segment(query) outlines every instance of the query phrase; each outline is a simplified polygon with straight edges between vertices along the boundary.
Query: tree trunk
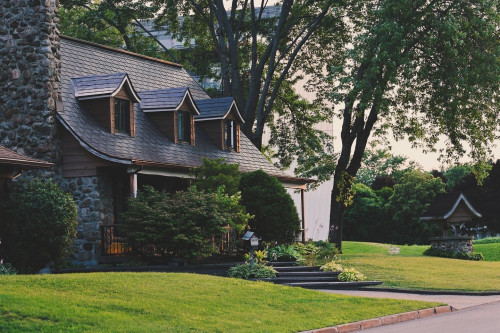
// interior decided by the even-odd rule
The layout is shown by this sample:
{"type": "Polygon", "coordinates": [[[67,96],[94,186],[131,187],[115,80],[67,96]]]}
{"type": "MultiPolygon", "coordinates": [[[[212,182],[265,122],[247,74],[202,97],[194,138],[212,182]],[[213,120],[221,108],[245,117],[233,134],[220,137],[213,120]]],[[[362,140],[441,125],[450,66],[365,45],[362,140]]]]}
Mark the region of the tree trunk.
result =
{"type": "Polygon", "coordinates": [[[338,179],[334,179],[334,185],[332,191],[331,199],[330,222],[329,233],[328,238],[329,242],[334,243],[339,251],[339,253],[342,253],[342,243],[343,221],[343,217],[345,206],[343,200],[336,200],[340,197],[339,184],[337,180],[338,179]]]}

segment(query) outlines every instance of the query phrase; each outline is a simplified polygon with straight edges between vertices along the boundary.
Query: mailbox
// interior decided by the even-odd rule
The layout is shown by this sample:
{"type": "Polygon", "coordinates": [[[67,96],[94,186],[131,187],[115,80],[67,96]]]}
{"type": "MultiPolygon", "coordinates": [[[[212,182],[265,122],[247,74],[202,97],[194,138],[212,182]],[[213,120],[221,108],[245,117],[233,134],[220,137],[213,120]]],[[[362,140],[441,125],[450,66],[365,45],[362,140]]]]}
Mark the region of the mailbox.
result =
{"type": "Polygon", "coordinates": [[[259,243],[259,242],[258,238],[254,235],[252,235],[250,239],[250,245],[253,247],[258,247],[259,243]]]}

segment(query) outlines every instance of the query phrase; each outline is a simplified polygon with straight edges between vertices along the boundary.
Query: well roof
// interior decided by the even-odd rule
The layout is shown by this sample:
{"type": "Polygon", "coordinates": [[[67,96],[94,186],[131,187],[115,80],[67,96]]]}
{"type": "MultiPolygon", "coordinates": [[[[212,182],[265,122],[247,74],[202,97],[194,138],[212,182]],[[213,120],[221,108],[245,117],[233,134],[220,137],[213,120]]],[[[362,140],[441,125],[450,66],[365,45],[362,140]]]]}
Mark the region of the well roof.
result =
{"type": "Polygon", "coordinates": [[[447,193],[443,193],[437,194],[422,217],[420,217],[420,220],[445,220],[451,216],[454,212],[461,202],[463,202],[471,214],[476,217],[481,217],[481,214],[474,209],[474,208],[464,195],[463,193],[459,192],[451,192],[447,193]]]}

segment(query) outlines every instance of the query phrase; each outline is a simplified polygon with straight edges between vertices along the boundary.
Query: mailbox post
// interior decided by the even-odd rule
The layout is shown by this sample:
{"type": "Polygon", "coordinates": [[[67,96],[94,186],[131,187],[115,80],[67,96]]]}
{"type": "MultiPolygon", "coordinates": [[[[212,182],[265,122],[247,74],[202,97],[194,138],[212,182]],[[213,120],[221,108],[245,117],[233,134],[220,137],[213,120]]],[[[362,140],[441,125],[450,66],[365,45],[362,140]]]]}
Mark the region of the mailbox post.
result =
{"type": "Polygon", "coordinates": [[[259,244],[259,240],[252,231],[247,231],[243,237],[241,238],[244,240],[249,240],[250,242],[250,262],[251,268],[253,268],[255,264],[254,257],[254,250],[256,250],[257,249],[259,244]]]}

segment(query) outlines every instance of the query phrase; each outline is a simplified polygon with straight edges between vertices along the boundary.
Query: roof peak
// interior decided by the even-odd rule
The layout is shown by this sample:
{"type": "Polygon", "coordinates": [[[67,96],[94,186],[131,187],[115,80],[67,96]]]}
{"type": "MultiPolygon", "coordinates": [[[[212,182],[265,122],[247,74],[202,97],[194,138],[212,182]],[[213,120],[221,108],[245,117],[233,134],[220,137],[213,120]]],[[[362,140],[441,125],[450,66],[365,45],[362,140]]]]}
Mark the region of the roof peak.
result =
{"type": "Polygon", "coordinates": [[[97,43],[84,40],[64,35],[60,35],[61,38],[64,39],[92,46],[104,49],[121,53],[141,58],[161,63],[181,68],[183,68],[184,67],[180,64],[152,57],[140,54],[125,50],[115,48],[97,43]]]}

